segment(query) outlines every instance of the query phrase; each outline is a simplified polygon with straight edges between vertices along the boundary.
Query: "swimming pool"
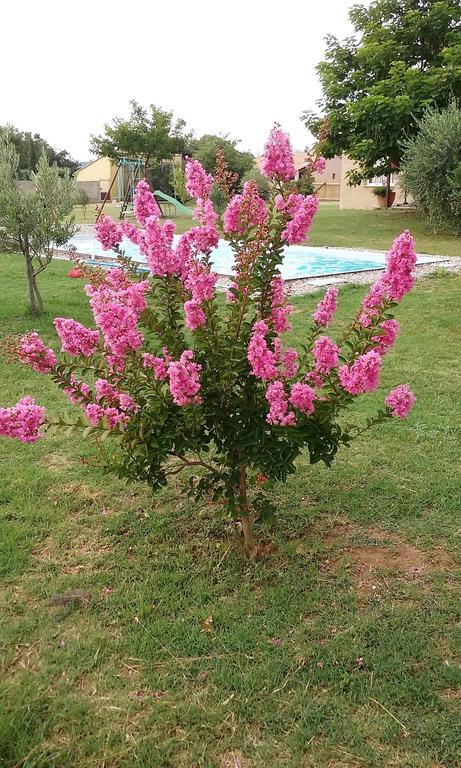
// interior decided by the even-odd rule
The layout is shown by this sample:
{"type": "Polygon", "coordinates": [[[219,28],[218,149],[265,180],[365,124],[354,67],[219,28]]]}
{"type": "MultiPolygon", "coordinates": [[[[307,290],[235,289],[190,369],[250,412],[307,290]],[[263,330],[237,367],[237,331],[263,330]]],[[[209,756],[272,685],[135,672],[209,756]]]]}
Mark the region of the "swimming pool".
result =
{"type": "MultiPolygon", "coordinates": [[[[284,249],[284,258],[281,270],[282,277],[286,280],[380,269],[385,267],[385,253],[369,251],[356,251],[348,249],[302,246],[289,246],[284,249]]],[[[69,241],[69,245],[74,246],[78,254],[86,255],[95,260],[116,258],[117,254],[113,251],[104,251],[102,247],[90,233],[78,233],[69,241]]],[[[220,275],[233,276],[234,254],[229,244],[221,239],[218,246],[213,252],[211,256],[214,271],[220,275]]],[[[145,264],[145,259],[135,244],[124,238],[121,245],[126,255],[135,261],[145,264]]],[[[427,263],[437,261],[437,257],[427,256],[418,256],[418,263],[427,263]]],[[[175,236],[176,242],[179,236],[175,236]]]]}

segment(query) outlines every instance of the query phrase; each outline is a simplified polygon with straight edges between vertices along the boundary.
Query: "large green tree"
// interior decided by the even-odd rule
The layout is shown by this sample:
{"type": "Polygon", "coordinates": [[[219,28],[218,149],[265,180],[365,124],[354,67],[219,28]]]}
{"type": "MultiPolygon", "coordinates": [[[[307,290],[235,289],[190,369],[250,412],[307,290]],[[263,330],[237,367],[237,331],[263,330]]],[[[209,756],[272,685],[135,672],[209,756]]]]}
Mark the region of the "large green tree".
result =
{"type": "Polygon", "coordinates": [[[192,144],[192,155],[195,159],[199,160],[207,171],[214,174],[216,170],[216,164],[217,150],[221,149],[223,157],[230,172],[236,175],[236,183],[238,184],[244,175],[254,167],[254,157],[251,153],[238,150],[237,146],[240,141],[231,139],[227,136],[219,136],[210,134],[206,134],[192,144]]]}
{"type": "Polygon", "coordinates": [[[44,153],[49,163],[54,164],[63,169],[67,168],[72,174],[78,167],[78,162],[71,157],[70,153],[66,150],[56,150],[44,139],[37,133],[25,132],[21,131],[10,125],[0,126],[0,136],[7,137],[10,143],[15,147],[18,157],[18,171],[21,179],[29,179],[31,173],[36,171],[40,157],[44,153]]]}
{"type": "Polygon", "coordinates": [[[323,98],[320,103],[321,114],[307,112],[304,116],[307,127],[318,137],[323,136],[320,149],[328,158],[344,152],[357,162],[357,169],[350,174],[350,182],[355,184],[377,175],[388,174],[399,168],[405,139],[417,131],[418,120],[428,106],[443,108],[454,98],[461,98],[461,0],[373,0],[369,7],[356,5],[348,12],[356,34],[341,42],[335,36],[328,36],[325,58],[317,67],[323,90],[323,98]]]}
{"type": "Polygon", "coordinates": [[[91,137],[91,151],[98,156],[105,156],[116,160],[122,157],[138,158],[144,161],[146,171],[159,163],[185,151],[190,140],[191,135],[185,131],[186,124],[183,119],[174,120],[173,113],[151,105],[146,109],[132,99],[131,104],[131,112],[128,119],[114,118],[111,124],[105,124],[103,135],[91,137]]]}

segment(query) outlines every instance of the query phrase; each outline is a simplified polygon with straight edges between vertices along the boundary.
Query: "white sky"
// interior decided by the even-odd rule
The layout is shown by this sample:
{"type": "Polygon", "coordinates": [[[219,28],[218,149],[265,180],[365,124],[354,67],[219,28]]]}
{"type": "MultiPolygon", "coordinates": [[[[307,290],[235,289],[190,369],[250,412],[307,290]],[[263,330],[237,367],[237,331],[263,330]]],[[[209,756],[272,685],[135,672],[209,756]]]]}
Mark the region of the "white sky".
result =
{"type": "Polygon", "coordinates": [[[100,132],[105,122],[128,113],[130,98],[173,110],[176,116],[183,117],[197,136],[207,133],[227,133],[242,140],[239,148],[259,153],[274,120],[290,133],[294,148],[302,150],[311,139],[299,118],[303,110],[314,106],[321,93],[314,67],[323,56],[325,35],[332,32],[341,38],[352,32],[346,15],[354,0],[221,0],[122,0],[79,0],[78,4],[62,0],[17,0],[2,3],[0,22],[2,29],[0,52],[0,124],[11,123],[19,129],[39,133],[57,149],[67,148],[79,161],[89,159],[89,134],[100,132]]]}

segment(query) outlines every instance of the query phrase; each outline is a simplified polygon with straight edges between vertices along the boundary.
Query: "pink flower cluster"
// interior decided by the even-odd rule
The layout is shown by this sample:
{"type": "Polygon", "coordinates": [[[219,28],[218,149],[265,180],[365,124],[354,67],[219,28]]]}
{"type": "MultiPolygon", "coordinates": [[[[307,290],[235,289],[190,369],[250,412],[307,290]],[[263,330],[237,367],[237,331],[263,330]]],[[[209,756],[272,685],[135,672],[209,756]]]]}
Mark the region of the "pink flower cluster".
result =
{"type": "Polygon", "coordinates": [[[184,302],[185,321],[186,325],[190,330],[195,331],[199,327],[205,325],[206,321],[206,316],[199,302],[194,299],[184,302]]]}
{"type": "Polygon", "coordinates": [[[289,137],[277,126],[274,126],[265,145],[262,168],[262,172],[266,177],[279,179],[287,181],[295,177],[295,168],[293,158],[293,153],[289,137]]]}
{"type": "Polygon", "coordinates": [[[369,391],[373,391],[378,386],[382,360],[381,355],[375,350],[371,350],[356,358],[350,366],[346,364],[340,367],[338,373],[341,386],[349,393],[353,395],[361,394],[369,391]]]}
{"type": "Polygon", "coordinates": [[[406,230],[394,240],[392,247],[386,257],[386,269],[380,278],[371,288],[362,303],[362,310],[359,320],[362,326],[368,327],[375,317],[379,317],[385,302],[399,302],[413,287],[415,279],[413,272],[417,259],[414,247],[414,241],[409,231],[406,230]]]}
{"type": "Polygon", "coordinates": [[[416,399],[414,395],[406,384],[403,384],[393,389],[385,399],[385,405],[391,409],[391,415],[402,419],[406,418],[416,399]]]}
{"type": "Polygon", "coordinates": [[[24,397],[14,406],[6,408],[0,406],[0,436],[18,439],[24,443],[33,443],[40,437],[39,430],[40,426],[44,423],[46,411],[45,408],[37,405],[32,397],[24,397]]]}
{"type": "Polygon", "coordinates": [[[266,339],[269,332],[269,327],[267,322],[261,320],[254,323],[250,340],[247,352],[247,357],[250,363],[252,375],[264,381],[270,381],[278,378],[287,379],[292,378],[296,375],[298,368],[298,354],[295,349],[290,347],[283,351],[281,339],[276,335],[273,344],[273,351],[270,347],[266,339]]]}
{"type": "Polygon", "coordinates": [[[261,320],[254,323],[250,340],[248,347],[247,356],[251,366],[251,371],[252,375],[259,379],[269,381],[275,379],[278,373],[277,366],[277,355],[270,349],[266,340],[266,336],[269,332],[269,328],[266,322],[261,320]]]}
{"type": "Polygon", "coordinates": [[[271,424],[283,426],[293,426],[297,420],[294,411],[289,410],[289,401],[282,381],[274,381],[268,385],[265,395],[270,407],[267,417],[267,422],[271,424]]]}
{"type": "Polygon", "coordinates": [[[194,218],[199,221],[202,227],[215,227],[217,222],[218,216],[211,201],[212,200],[199,198],[197,202],[197,205],[194,211],[194,218]]]}
{"type": "MultiPolygon", "coordinates": [[[[153,194],[150,189],[149,185],[146,181],[142,180],[137,183],[133,201],[134,212],[137,220],[141,226],[145,226],[147,219],[151,217],[160,218],[161,212],[153,194]]],[[[124,233],[129,236],[127,232],[124,233]]]]}
{"type": "Polygon", "coordinates": [[[226,233],[242,235],[246,233],[249,228],[263,225],[267,222],[268,213],[267,206],[264,200],[260,197],[256,183],[252,181],[244,183],[242,194],[235,195],[230,201],[223,215],[223,228],[226,233]]]}
{"type": "Polygon", "coordinates": [[[325,335],[321,335],[314,341],[314,347],[315,371],[320,374],[327,374],[338,365],[339,359],[340,349],[330,338],[325,335]]]}
{"type": "Polygon", "coordinates": [[[376,350],[382,355],[386,354],[394,345],[400,331],[399,323],[394,319],[391,318],[383,321],[378,325],[376,330],[381,332],[372,337],[372,341],[377,344],[376,350]]]}
{"type": "Polygon", "coordinates": [[[319,202],[317,196],[313,195],[306,196],[292,192],[285,201],[280,195],[276,200],[276,206],[279,211],[289,215],[290,219],[282,233],[282,237],[290,244],[298,244],[307,239],[307,235],[311,227],[313,219],[318,209],[319,202]]]}
{"type": "Polygon", "coordinates": [[[326,161],[324,157],[320,156],[314,160],[312,167],[313,172],[316,173],[320,173],[318,174],[324,173],[324,172],[326,168],[326,161]]]}
{"type": "Polygon", "coordinates": [[[21,338],[18,352],[21,362],[31,367],[39,373],[50,373],[57,364],[57,357],[53,350],[47,347],[40,338],[37,332],[30,332],[21,338]]]}
{"type": "Polygon", "coordinates": [[[60,318],[55,318],[54,325],[62,343],[61,350],[74,356],[81,355],[88,357],[95,353],[99,343],[99,331],[89,329],[72,319],[60,318]]]}
{"type": "Polygon", "coordinates": [[[305,383],[298,382],[292,385],[289,399],[292,405],[308,415],[312,414],[314,410],[314,403],[317,398],[315,391],[310,386],[305,383]]]}
{"type": "Polygon", "coordinates": [[[186,165],[186,191],[193,197],[199,199],[204,199],[209,198],[213,182],[213,177],[207,173],[199,161],[193,159],[189,159],[186,165]]]}
{"type": "Polygon", "coordinates": [[[104,250],[110,250],[119,245],[123,238],[123,234],[110,216],[103,215],[95,225],[95,230],[96,238],[101,244],[104,250]]]}
{"type": "Polygon", "coordinates": [[[104,379],[99,379],[95,382],[96,402],[84,405],[83,407],[88,419],[93,426],[98,426],[102,419],[106,419],[110,429],[121,423],[127,423],[134,412],[138,411],[138,406],[130,396],[122,392],[117,391],[113,385],[108,381],[104,379]]]}
{"type": "Polygon", "coordinates": [[[283,426],[294,426],[296,422],[296,416],[294,411],[290,409],[290,404],[302,412],[308,415],[312,414],[314,410],[314,403],[317,398],[315,391],[308,385],[304,383],[298,382],[293,385],[288,396],[282,381],[278,380],[269,384],[267,388],[265,397],[269,404],[269,411],[267,417],[268,423],[283,426]]]}
{"type": "Polygon", "coordinates": [[[181,262],[180,255],[172,248],[175,231],[175,224],[170,220],[166,220],[162,227],[159,220],[156,216],[149,216],[145,222],[145,229],[138,233],[138,244],[141,251],[146,258],[151,272],[154,276],[164,276],[176,274],[181,268],[181,262]]]}
{"type": "Polygon", "coordinates": [[[323,298],[319,302],[313,314],[313,318],[317,325],[326,327],[330,324],[337,309],[337,305],[338,289],[335,287],[329,287],[327,290],[323,298]]]}
{"type": "Polygon", "coordinates": [[[168,366],[169,387],[174,402],[180,406],[185,406],[191,404],[200,404],[202,401],[198,394],[201,386],[199,376],[202,366],[193,362],[194,354],[192,350],[185,350],[181,355],[180,360],[170,362],[168,366]]]}
{"type": "Polygon", "coordinates": [[[289,314],[293,311],[293,306],[287,303],[287,297],[285,291],[285,284],[281,276],[275,276],[271,282],[271,309],[270,320],[276,333],[279,334],[291,330],[292,327],[288,319],[289,314]]]}
{"type": "Polygon", "coordinates": [[[143,363],[143,367],[148,368],[152,368],[154,371],[154,378],[159,381],[166,380],[168,376],[168,367],[167,363],[164,358],[154,356],[150,353],[145,353],[142,355],[143,363]]]}
{"type": "Polygon", "coordinates": [[[107,270],[105,283],[95,288],[91,284],[84,287],[89,298],[96,324],[102,331],[106,348],[118,358],[123,359],[128,352],[137,350],[143,342],[143,337],[137,326],[140,316],[147,306],[145,296],[150,287],[150,283],[146,280],[139,282],[130,282],[121,269],[107,270]]]}

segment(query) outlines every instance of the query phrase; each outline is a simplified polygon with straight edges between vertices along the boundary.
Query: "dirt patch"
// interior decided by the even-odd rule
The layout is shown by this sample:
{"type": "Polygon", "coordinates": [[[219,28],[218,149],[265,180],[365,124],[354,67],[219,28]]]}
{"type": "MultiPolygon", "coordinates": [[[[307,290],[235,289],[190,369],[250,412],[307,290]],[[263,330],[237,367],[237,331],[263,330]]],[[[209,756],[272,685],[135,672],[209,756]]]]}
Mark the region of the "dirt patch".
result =
{"type": "Polygon", "coordinates": [[[41,459],[40,462],[42,464],[53,471],[57,472],[57,473],[69,470],[73,466],[73,462],[64,453],[58,452],[50,452],[41,459]]]}
{"type": "Polygon", "coordinates": [[[440,547],[424,551],[409,543],[395,533],[375,528],[364,528],[347,521],[340,521],[325,533],[317,534],[329,552],[329,556],[322,566],[322,570],[337,572],[345,567],[356,582],[359,593],[363,595],[374,593],[379,597],[382,587],[388,588],[390,575],[395,571],[397,578],[406,580],[423,579],[425,575],[436,570],[449,570],[455,567],[455,563],[447,552],[440,547]]]}

